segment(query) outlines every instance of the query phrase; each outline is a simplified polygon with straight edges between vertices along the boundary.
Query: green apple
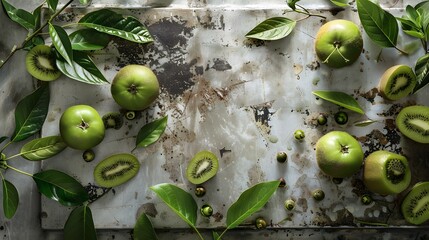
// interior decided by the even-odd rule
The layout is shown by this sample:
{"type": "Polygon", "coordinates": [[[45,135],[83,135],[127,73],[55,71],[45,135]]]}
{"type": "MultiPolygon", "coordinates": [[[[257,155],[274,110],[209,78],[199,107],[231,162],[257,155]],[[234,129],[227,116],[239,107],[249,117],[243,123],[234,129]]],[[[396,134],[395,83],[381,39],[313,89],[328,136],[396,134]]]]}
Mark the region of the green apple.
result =
{"type": "Polygon", "coordinates": [[[114,100],[122,107],[128,110],[137,111],[142,110],[150,106],[159,95],[159,83],[157,77],[150,68],[140,65],[128,65],[119,70],[119,71],[114,78],[111,85],[111,93],[114,100]]]}
{"type": "Polygon", "coordinates": [[[60,119],[60,133],[65,143],[70,147],[75,149],[84,150],[90,149],[99,144],[104,138],[105,133],[105,129],[104,124],[102,119],[98,113],[93,107],[86,105],[75,105],[66,109],[62,115],[60,119]]]}
{"type": "Polygon", "coordinates": [[[338,19],[327,22],[322,26],[317,33],[315,39],[315,50],[318,58],[324,63],[333,68],[341,68],[352,64],[358,59],[363,49],[363,41],[360,30],[356,24],[347,20],[338,19]]]}
{"type": "Polygon", "coordinates": [[[321,171],[327,175],[337,178],[342,178],[349,177],[358,172],[362,164],[364,156],[362,148],[358,141],[352,136],[346,132],[340,131],[331,131],[320,138],[316,144],[316,157],[317,163],[321,171]]]}

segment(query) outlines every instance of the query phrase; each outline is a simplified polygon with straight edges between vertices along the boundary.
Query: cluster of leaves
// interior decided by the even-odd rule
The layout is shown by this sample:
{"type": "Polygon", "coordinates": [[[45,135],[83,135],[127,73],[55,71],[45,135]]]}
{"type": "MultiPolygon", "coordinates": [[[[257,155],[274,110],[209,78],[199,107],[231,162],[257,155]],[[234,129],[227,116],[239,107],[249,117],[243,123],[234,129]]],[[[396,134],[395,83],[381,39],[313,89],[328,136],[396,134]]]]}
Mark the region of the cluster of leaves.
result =
{"type": "MultiPolygon", "coordinates": [[[[264,206],[275,192],[281,181],[270,181],[257,184],[246,190],[239,196],[238,200],[231,205],[227,211],[226,225],[226,229],[220,234],[213,232],[213,239],[218,240],[229,230],[237,227],[245,220],[264,206]]],[[[151,190],[155,192],[159,198],[163,201],[182,219],[192,228],[193,228],[200,238],[200,239],[204,239],[198,230],[196,226],[198,212],[198,206],[191,194],[174,185],[166,183],[162,183],[151,187],[151,190]]],[[[134,228],[134,239],[158,239],[149,218],[143,213],[138,219],[134,228]]]]}
{"type": "MultiPolygon", "coordinates": [[[[42,5],[37,8],[31,13],[25,10],[16,8],[5,0],[2,0],[2,4],[9,18],[29,31],[26,38],[20,46],[13,49],[8,57],[3,64],[18,50],[23,49],[29,50],[36,45],[45,44],[45,40],[42,36],[42,30],[48,26],[49,35],[56,53],[56,65],[61,72],[68,77],[75,80],[90,84],[104,84],[108,82],[89,55],[89,51],[99,50],[105,48],[110,41],[110,36],[115,36],[130,41],[142,44],[152,42],[153,39],[146,27],[132,16],[124,17],[120,14],[108,9],[103,9],[96,11],[90,12],[81,18],[77,24],[81,28],[69,34],[66,32],[65,28],[54,24],[55,17],[65,9],[73,1],[71,0],[65,4],[61,9],[57,11],[58,0],[51,0],[47,1],[50,11],[55,13],[41,26],[41,11],[42,5]]],[[[81,4],[86,4],[87,0],[80,0],[81,4]]]]}

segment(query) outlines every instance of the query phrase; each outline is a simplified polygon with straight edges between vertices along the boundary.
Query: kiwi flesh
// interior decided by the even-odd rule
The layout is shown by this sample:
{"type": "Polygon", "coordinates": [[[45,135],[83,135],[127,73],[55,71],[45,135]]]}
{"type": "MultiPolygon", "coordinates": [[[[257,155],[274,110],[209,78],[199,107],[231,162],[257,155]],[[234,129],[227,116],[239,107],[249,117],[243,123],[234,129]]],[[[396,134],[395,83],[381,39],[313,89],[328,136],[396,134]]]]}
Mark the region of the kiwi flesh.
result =
{"type": "Polygon", "coordinates": [[[415,184],[405,197],[402,202],[401,207],[401,211],[403,216],[406,221],[412,224],[418,225],[423,223],[429,219],[429,182],[421,182],[415,184]]]}
{"type": "Polygon", "coordinates": [[[204,150],[197,153],[189,163],[186,172],[186,176],[189,181],[194,184],[200,184],[205,182],[215,176],[218,170],[218,160],[216,156],[211,151],[204,150]]]}
{"type": "Polygon", "coordinates": [[[385,71],[380,80],[379,85],[379,91],[381,95],[385,98],[389,100],[398,100],[409,95],[413,90],[417,82],[416,77],[413,71],[409,66],[403,65],[397,65],[392,67],[391,67],[385,71]]]}
{"type": "Polygon", "coordinates": [[[363,181],[368,190],[383,195],[397,194],[405,190],[409,186],[411,179],[411,173],[408,161],[404,156],[394,153],[382,150],[380,150],[369,154],[364,163],[363,181]]]}
{"type": "Polygon", "coordinates": [[[124,121],[123,120],[121,113],[117,112],[110,112],[103,115],[102,119],[105,127],[106,129],[110,128],[119,129],[122,127],[124,121]]]}
{"type": "Polygon", "coordinates": [[[56,59],[55,55],[50,47],[46,45],[38,45],[34,47],[27,53],[25,61],[27,71],[35,78],[44,81],[51,81],[55,80],[61,76],[61,72],[59,70],[56,66],[56,59]]]}
{"type": "Polygon", "coordinates": [[[134,155],[126,153],[121,153],[110,156],[98,163],[94,170],[93,174],[95,181],[99,186],[108,188],[117,186],[122,184],[128,181],[134,177],[138,173],[140,166],[138,159],[134,155]]]}
{"type": "Polygon", "coordinates": [[[411,106],[403,108],[399,113],[396,118],[395,122],[397,127],[402,134],[411,139],[417,142],[422,143],[429,143],[429,107],[423,106],[419,106],[411,106]]]}

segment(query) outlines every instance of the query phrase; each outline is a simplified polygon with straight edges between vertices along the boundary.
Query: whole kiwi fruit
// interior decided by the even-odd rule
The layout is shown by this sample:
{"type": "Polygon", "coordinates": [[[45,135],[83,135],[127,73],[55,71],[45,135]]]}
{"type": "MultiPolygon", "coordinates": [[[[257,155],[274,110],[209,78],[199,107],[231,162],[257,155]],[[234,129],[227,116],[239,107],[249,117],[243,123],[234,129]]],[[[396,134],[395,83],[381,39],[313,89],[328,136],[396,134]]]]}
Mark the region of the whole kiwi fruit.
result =
{"type": "Polygon", "coordinates": [[[55,55],[50,47],[46,45],[38,45],[34,47],[27,53],[25,61],[27,71],[35,78],[44,81],[52,81],[58,79],[61,75],[61,73],[56,66],[56,59],[55,55]]]}
{"type": "Polygon", "coordinates": [[[415,184],[405,197],[402,202],[401,206],[401,210],[402,214],[406,221],[412,224],[418,225],[423,223],[429,220],[429,182],[420,182],[415,184]]]}
{"type": "Polygon", "coordinates": [[[109,112],[102,116],[102,118],[103,122],[106,129],[111,128],[116,129],[116,130],[121,128],[123,124],[124,121],[122,116],[121,113],[117,112],[109,112]]]}
{"type": "Polygon", "coordinates": [[[385,98],[389,100],[398,100],[404,97],[409,95],[413,90],[417,82],[416,77],[413,71],[409,66],[403,65],[395,65],[386,70],[382,76],[380,80],[378,88],[381,95],[385,98]]]}
{"type": "Polygon", "coordinates": [[[395,120],[396,125],[400,132],[407,137],[417,142],[422,143],[429,143],[429,107],[425,106],[419,106],[415,105],[417,106],[412,106],[406,107],[401,110],[397,116],[395,120]]]}
{"type": "Polygon", "coordinates": [[[138,173],[140,166],[138,159],[134,155],[126,153],[121,153],[110,156],[98,163],[94,170],[93,174],[95,181],[99,186],[108,188],[117,186],[122,184],[128,181],[134,177],[138,173]]]}
{"type": "Polygon", "coordinates": [[[408,160],[404,156],[383,150],[380,150],[369,154],[364,163],[363,181],[366,187],[371,191],[382,195],[397,194],[405,190],[409,186],[411,179],[411,172],[409,167],[408,160]]]}
{"type": "Polygon", "coordinates": [[[204,150],[197,153],[192,159],[189,163],[186,170],[186,176],[189,181],[194,184],[200,184],[205,182],[215,176],[218,170],[218,160],[216,156],[211,151],[204,150]]]}

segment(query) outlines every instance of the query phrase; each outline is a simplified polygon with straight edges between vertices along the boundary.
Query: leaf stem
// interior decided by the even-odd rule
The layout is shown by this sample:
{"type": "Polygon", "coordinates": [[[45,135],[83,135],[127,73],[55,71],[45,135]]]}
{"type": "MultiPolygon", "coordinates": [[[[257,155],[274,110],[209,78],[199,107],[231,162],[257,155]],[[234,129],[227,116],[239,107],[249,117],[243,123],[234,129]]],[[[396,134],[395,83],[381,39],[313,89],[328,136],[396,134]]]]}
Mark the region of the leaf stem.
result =
{"type": "Polygon", "coordinates": [[[227,227],[219,236],[217,239],[217,240],[221,240],[222,236],[225,234],[228,229],[227,227]]]}
{"type": "Polygon", "coordinates": [[[201,234],[195,226],[192,226],[192,227],[195,231],[201,240],[205,240],[204,239],[201,234]]]}
{"type": "Polygon", "coordinates": [[[61,9],[56,12],[40,27],[31,34],[26,37],[19,47],[16,46],[18,45],[14,45],[14,46],[9,54],[4,61],[0,62],[0,70],[4,65],[5,63],[9,61],[12,56],[19,50],[23,49],[28,42],[34,37],[40,33],[49,23],[69,6],[74,0],[69,0],[61,9]]]}
{"type": "Polygon", "coordinates": [[[23,171],[13,167],[9,165],[7,165],[7,167],[17,172],[28,176],[33,177],[33,175],[29,173],[23,171]]]}
{"type": "Polygon", "coordinates": [[[295,12],[307,15],[309,17],[313,16],[314,17],[318,17],[324,19],[326,19],[326,17],[322,15],[318,14],[314,14],[310,13],[307,9],[300,5],[296,4],[296,6],[300,7],[303,11],[296,9],[294,10],[295,12]]]}
{"type": "MultiPolygon", "coordinates": [[[[13,142],[11,141],[10,141],[7,143],[1,148],[0,153],[1,153],[13,142]]],[[[1,69],[1,65],[0,67],[1,69]]]]}
{"type": "Polygon", "coordinates": [[[402,54],[408,56],[406,55],[410,55],[408,53],[402,50],[396,46],[395,45],[395,49],[396,49],[402,54]]]}
{"type": "Polygon", "coordinates": [[[364,221],[357,219],[355,219],[356,222],[362,224],[374,226],[379,226],[388,227],[389,225],[385,223],[377,222],[370,222],[364,221]]]}

